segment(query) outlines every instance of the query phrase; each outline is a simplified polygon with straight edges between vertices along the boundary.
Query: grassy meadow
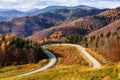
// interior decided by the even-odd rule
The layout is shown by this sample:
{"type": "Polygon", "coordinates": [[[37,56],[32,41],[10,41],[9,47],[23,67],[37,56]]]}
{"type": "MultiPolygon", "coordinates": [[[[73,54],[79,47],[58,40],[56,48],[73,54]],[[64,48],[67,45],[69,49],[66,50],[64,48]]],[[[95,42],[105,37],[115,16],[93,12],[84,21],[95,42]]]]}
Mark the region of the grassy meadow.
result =
{"type": "Polygon", "coordinates": [[[0,79],[1,80],[1,78],[4,78],[13,76],[24,73],[37,69],[43,66],[49,62],[47,61],[49,60],[45,59],[43,60],[42,60],[35,64],[31,64],[17,65],[18,66],[13,65],[0,68],[0,79]]]}

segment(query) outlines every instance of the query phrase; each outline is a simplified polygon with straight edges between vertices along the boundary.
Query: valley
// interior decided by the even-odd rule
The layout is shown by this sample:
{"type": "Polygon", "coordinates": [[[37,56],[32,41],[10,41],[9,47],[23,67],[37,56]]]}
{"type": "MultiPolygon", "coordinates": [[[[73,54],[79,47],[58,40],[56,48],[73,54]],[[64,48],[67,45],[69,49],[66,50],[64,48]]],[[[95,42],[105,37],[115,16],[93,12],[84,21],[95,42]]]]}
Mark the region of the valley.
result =
{"type": "Polygon", "coordinates": [[[112,8],[107,8],[101,9],[89,6],[83,5],[76,6],[49,6],[45,8],[41,9],[36,8],[29,10],[25,12],[12,9],[0,9],[0,80],[119,80],[120,78],[120,7],[112,8]]]}

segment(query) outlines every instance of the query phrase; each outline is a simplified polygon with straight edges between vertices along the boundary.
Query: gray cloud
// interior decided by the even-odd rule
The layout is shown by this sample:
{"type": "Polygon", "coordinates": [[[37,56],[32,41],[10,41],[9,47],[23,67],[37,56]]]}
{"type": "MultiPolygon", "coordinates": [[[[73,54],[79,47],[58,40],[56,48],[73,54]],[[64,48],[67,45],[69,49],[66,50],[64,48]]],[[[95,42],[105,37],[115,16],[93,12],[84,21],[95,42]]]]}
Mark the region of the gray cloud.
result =
{"type": "Polygon", "coordinates": [[[86,5],[91,6],[99,8],[114,8],[120,6],[120,0],[0,0],[0,8],[13,9],[24,10],[28,10],[34,8],[42,8],[53,5],[69,6],[86,5]]]}

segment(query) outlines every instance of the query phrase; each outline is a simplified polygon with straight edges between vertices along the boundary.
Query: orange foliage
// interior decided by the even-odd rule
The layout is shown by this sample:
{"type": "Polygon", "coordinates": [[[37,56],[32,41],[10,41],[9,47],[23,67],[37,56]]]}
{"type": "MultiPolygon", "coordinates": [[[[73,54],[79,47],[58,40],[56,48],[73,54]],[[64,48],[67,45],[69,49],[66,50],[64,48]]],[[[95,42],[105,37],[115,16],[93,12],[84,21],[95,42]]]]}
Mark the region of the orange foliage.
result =
{"type": "Polygon", "coordinates": [[[5,51],[6,45],[4,42],[1,44],[1,47],[2,51],[5,51]]]}
{"type": "Polygon", "coordinates": [[[62,38],[62,31],[57,31],[59,32],[55,32],[49,37],[52,38],[58,38],[58,40],[61,36],[62,38]]]}
{"type": "Polygon", "coordinates": [[[10,41],[7,41],[6,45],[8,45],[6,46],[10,45],[10,41]]]}

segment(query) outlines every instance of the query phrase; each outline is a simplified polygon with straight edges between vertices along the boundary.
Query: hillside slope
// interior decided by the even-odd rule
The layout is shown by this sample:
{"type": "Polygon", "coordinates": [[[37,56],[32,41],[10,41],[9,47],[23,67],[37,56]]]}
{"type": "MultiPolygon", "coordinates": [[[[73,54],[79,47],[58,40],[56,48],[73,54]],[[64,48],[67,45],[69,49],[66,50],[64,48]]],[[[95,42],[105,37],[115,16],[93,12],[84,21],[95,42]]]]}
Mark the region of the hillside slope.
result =
{"type": "Polygon", "coordinates": [[[99,36],[101,34],[105,34],[109,32],[111,32],[113,34],[118,32],[120,28],[120,20],[118,20],[100,29],[93,32],[88,35],[89,36],[99,36]]]}
{"type": "Polygon", "coordinates": [[[87,36],[88,40],[87,38],[87,43],[85,44],[89,44],[86,46],[92,49],[92,50],[99,53],[99,55],[101,55],[109,62],[116,62],[120,61],[120,56],[119,58],[120,54],[120,20],[118,20],[106,26],[105,27],[93,32],[88,35],[87,36]]]}
{"type": "Polygon", "coordinates": [[[116,9],[112,9],[114,10],[108,10],[99,14],[91,16],[89,16],[75,20],[65,24],[61,24],[60,26],[56,26],[51,28],[36,32],[36,33],[29,37],[28,38],[34,39],[41,40],[45,38],[57,38],[58,36],[60,37],[65,37],[71,35],[71,34],[76,35],[86,35],[93,31],[97,30],[111,23],[116,20],[120,19],[120,11],[116,9]],[[61,32],[60,36],[59,36],[59,32],[61,32]],[[43,34],[45,35],[42,35],[43,34]]]}
{"type": "Polygon", "coordinates": [[[14,18],[19,17],[24,15],[24,13],[20,11],[9,9],[0,9],[0,21],[3,20],[8,20],[14,18]]]}
{"type": "Polygon", "coordinates": [[[42,30],[46,28],[52,27],[56,25],[61,25],[59,24],[65,23],[77,18],[88,16],[100,13],[100,12],[104,10],[92,9],[94,10],[80,10],[82,9],[75,10],[71,10],[63,9],[61,10],[54,10],[44,13],[36,15],[30,17],[26,16],[27,17],[21,17],[17,18],[7,21],[1,21],[0,24],[0,33],[4,34],[5,33],[11,33],[15,35],[20,36],[26,37],[31,35],[37,31],[42,30]],[[96,12],[93,12],[94,11],[96,12]],[[76,15],[77,14],[79,15],[76,15]]]}
{"type": "Polygon", "coordinates": [[[50,36],[54,35],[60,32],[62,32],[62,37],[64,37],[65,35],[65,37],[71,34],[79,34],[77,35],[81,34],[79,35],[84,35],[90,32],[91,31],[98,29],[103,26],[106,24],[102,21],[102,22],[100,20],[90,19],[80,19],[78,20],[77,20],[73,22],[69,23],[54,27],[47,29],[42,30],[42,31],[37,32],[31,36],[27,38],[35,39],[40,40],[41,40],[45,38],[50,38],[50,36]],[[96,23],[96,25],[93,24],[96,23]],[[101,25],[102,23],[102,26],[101,25]],[[99,27],[96,27],[97,26],[99,27]]]}

